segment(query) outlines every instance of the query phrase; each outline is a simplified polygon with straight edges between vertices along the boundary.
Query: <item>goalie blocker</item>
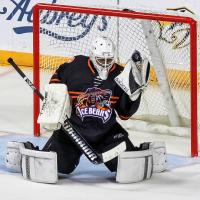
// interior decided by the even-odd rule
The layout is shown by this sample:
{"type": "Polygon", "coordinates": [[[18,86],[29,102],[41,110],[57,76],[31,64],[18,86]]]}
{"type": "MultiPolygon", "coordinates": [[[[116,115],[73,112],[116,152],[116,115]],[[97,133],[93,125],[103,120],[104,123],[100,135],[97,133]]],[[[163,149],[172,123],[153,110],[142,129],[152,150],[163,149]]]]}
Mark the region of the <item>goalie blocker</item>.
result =
{"type": "Polygon", "coordinates": [[[67,91],[67,86],[64,84],[48,84],[46,85],[45,86],[45,98],[44,98],[42,107],[38,118],[38,123],[42,124],[42,128],[50,130],[55,130],[59,129],[64,122],[66,118],[71,116],[71,109],[72,109],[71,105],[71,101],[69,95],[67,91]]]}

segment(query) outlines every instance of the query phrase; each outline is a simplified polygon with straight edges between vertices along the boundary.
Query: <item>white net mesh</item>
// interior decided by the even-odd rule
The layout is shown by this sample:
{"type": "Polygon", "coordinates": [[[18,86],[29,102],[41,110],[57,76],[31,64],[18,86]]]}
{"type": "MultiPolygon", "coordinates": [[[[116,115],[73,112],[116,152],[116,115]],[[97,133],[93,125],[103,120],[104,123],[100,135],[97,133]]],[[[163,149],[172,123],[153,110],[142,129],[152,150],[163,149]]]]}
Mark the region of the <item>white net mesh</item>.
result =
{"type": "MultiPolygon", "coordinates": [[[[59,12],[43,10],[40,15],[40,70],[45,74],[41,79],[42,86],[49,81],[49,77],[60,64],[69,60],[76,55],[90,55],[90,42],[96,37],[101,35],[111,38],[117,47],[117,58],[116,62],[122,65],[126,63],[135,49],[139,51],[150,60],[152,67],[151,72],[150,83],[143,95],[141,105],[139,109],[132,118],[169,126],[168,112],[163,97],[154,69],[150,52],[144,34],[141,24],[141,19],[131,19],[119,17],[115,17],[74,13],[68,12],[59,12]]],[[[191,111],[190,86],[190,26],[186,24],[174,22],[162,21],[154,21],[149,19],[153,29],[155,38],[165,66],[172,95],[179,115],[181,120],[181,126],[190,127],[191,111]]],[[[198,82],[200,86],[200,69],[198,66],[198,82]]],[[[200,122],[198,119],[198,128],[200,128],[200,122]]],[[[200,114],[199,108],[197,113],[200,114]]]]}

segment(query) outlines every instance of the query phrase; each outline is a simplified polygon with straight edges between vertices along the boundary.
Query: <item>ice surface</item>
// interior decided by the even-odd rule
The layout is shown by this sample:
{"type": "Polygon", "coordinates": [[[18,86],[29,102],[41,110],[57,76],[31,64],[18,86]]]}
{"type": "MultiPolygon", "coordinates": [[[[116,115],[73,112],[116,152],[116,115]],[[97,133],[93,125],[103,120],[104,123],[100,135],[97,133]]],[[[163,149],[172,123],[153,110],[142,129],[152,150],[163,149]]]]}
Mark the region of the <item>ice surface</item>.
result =
{"type": "MultiPolygon", "coordinates": [[[[110,172],[102,165],[94,166],[84,157],[82,157],[80,164],[74,172],[70,175],[60,177],[58,184],[44,184],[31,182],[23,179],[21,175],[8,172],[4,165],[4,160],[6,143],[11,140],[24,141],[29,140],[42,147],[47,139],[46,137],[36,138],[33,137],[32,120],[32,92],[17,73],[13,69],[6,67],[0,67],[0,144],[0,199],[5,200],[14,200],[18,199],[25,200],[41,199],[56,200],[99,200],[108,199],[113,200],[150,199],[154,200],[158,199],[167,200],[194,200],[199,199],[200,193],[200,158],[192,158],[188,157],[190,150],[190,139],[188,138],[153,134],[149,134],[142,132],[133,132],[129,129],[131,140],[136,144],[145,141],[161,140],[166,142],[168,157],[168,170],[163,173],[153,174],[152,179],[134,184],[121,184],[115,183],[115,174],[110,172]]],[[[32,73],[30,69],[25,69],[25,73],[32,79],[32,73]]],[[[125,122],[123,125],[126,126],[125,122]]]]}

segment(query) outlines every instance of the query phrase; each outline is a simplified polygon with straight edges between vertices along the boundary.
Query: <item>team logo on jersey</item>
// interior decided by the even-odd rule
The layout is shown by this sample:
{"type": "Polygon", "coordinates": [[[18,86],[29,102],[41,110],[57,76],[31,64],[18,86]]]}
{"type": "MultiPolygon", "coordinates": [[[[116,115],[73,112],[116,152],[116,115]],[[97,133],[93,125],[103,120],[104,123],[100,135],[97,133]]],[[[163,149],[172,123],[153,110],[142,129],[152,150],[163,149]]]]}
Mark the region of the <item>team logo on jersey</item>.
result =
{"type": "Polygon", "coordinates": [[[84,94],[80,95],[77,99],[76,109],[77,111],[78,116],[83,120],[85,117],[89,116],[96,117],[102,119],[103,123],[107,122],[109,120],[112,113],[112,109],[110,107],[110,98],[112,93],[111,90],[105,89],[106,90],[102,90],[99,88],[94,87],[92,88],[88,88],[84,94]]]}

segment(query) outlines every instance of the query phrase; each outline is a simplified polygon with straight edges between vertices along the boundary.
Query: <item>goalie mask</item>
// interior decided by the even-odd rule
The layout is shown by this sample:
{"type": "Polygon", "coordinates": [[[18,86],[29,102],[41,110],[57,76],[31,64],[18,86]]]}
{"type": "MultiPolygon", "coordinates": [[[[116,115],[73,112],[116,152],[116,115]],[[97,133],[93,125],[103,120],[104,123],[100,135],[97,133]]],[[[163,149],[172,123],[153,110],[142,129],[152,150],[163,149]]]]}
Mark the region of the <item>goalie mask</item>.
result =
{"type": "Polygon", "coordinates": [[[106,80],[108,76],[109,71],[114,63],[115,61],[115,48],[113,43],[109,38],[105,37],[98,37],[92,42],[91,53],[91,59],[101,79],[106,80]]]}

